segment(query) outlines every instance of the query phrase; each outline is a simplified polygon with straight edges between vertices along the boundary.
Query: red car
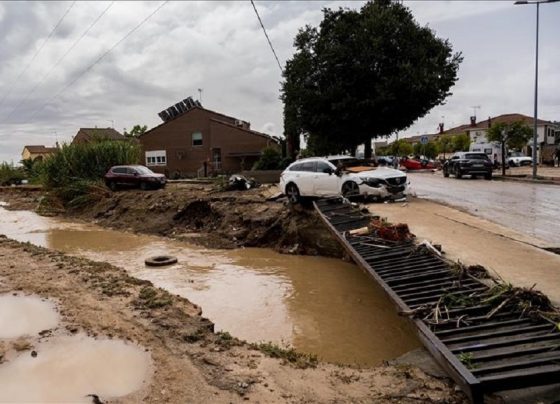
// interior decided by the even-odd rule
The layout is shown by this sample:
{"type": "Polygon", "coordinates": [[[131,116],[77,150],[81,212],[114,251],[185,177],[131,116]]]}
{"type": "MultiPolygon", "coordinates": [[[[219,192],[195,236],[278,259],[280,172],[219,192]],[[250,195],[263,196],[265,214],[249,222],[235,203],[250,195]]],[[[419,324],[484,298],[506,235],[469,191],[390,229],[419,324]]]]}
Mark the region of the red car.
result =
{"type": "Polygon", "coordinates": [[[114,191],[121,187],[138,187],[143,190],[165,187],[166,181],[166,177],[162,174],[158,174],[153,172],[145,166],[137,165],[129,165],[125,166],[114,166],[106,173],[104,177],[106,185],[112,190],[114,191]]]}
{"type": "Polygon", "coordinates": [[[433,161],[424,159],[412,159],[405,157],[403,157],[400,162],[400,165],[404,167],[408,170],[417,170],[432,169],[436,169],[437,167],[433,161]]]}

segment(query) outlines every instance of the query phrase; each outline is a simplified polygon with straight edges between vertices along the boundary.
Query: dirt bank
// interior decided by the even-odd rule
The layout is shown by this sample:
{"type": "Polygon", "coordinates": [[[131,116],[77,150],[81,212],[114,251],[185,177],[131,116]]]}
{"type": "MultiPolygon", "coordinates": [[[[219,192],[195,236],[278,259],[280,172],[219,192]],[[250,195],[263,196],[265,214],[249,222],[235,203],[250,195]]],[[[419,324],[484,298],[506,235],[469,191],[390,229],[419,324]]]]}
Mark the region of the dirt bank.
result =
{"type": "MultiPolygon", "coordinates": [[[[72,257],[27,244],[23,244],[1,237],[0,242],[0,293],[18,291],[51,299],[57,303],[62,319],[60,325],[50,333],[42,330],[41,335],[86,333],[92,336],[129,340],[139,344],[150,352],[154,368],[150,379],[142,390],[112,402],[175,402],[179,403],[234,402],[248,401],[265,403],[282,402],[401,402],[405,403],[432,402],[458,403],[464,400],[445,379],[436,379],[415,368],[386,366],[369,369],[355,369],[327,364],[318,364],[311,358],[280,350],[272,345],[251,346],[224,334],[213,334],[211,322],[199,316],[200,309],[188,301],[153,287],[150,282],[131,277],[123,270],[107,264],[72,257]]],[[[34,347],[7,340],[0,342],[0,359],[8,351],[18,349],[25,353],[34,347]]]]}
{"type": "Polygon", "coordinates": [[[57,215],[92,222],[108,227],[122,230],[167,236],[215,248],[256,247],[269,247],[285,253],[342,257],[344,251],[323,227],[313,210],[300,207],[291,207],[285,200],[273,201],[266,200],[276,193],[276,188],[268,186],[245,191],[219,191],[214,185],[188,184],[169,184],[165,189],[154,191],[131,190],[115,192],[107,191],[107,195],[93,205],[80,209],[64,209],[56,199],[47,196],[41,191],[15,188],[0,190],[0,199],[10,203],[9,208],[39,210],[40,214],[57,215]]]}

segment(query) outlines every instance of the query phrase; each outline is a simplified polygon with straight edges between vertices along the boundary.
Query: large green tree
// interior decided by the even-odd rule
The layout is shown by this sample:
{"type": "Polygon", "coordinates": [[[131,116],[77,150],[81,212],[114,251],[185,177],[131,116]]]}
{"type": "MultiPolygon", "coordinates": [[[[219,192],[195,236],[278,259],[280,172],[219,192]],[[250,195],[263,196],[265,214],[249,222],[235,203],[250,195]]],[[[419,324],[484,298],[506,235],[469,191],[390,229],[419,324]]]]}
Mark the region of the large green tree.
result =
{"type": "Polygon", "coordinates": [[[505,175],[505,167],[506,145],[508,149],[522,149],[533,136],[533,130],[522,121],[517,121],[510,123],[496,123],[491,126],[488,131],[487,137],[490,142],[496,142],[500,143],[502,153],[502,175],[505,175]]]}
{"type": "Polygon", "coordinates": [[[471,140],[469,135],[467,134],[461,134],[453,136],[452,141],[453,151],[468,151],[470,146],[471,140]]]}
{"type": "Polygon", "coordinates": [[[357,145],[369,142],[372,138],[388,136],[397,131],[405,129],[435,106],[444,102],[456,80],[458,68],[462,58],[461,53],[454,53],[448,40],[439,39],[430,28],[419,25],[414,19],[409,9],[401,4],[387,0],[374,0],[366,3],[360,10],[338,9],[323,9],[324,17],[318,28],[307,26],[299,31],[294,43],[297,52],[287,61],[282,86],[282,98],[284,102],[285,134],[289,143],[296,144],[301,134],[305,134],[312,143],[331,153],[355,149],[357,145]]]}

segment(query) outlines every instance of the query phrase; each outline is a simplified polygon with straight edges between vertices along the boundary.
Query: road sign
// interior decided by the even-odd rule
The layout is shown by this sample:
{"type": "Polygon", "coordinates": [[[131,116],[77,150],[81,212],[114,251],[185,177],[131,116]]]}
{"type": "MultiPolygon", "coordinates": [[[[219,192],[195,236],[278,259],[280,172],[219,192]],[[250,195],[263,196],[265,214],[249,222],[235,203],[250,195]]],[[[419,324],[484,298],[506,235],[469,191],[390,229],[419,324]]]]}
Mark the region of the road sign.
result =
{"type": "Polygon", "coordinates": [[[429,141],[428,136],[424,135],[420,137],[420,143],[424,145],[428,143],[429,141]]]}

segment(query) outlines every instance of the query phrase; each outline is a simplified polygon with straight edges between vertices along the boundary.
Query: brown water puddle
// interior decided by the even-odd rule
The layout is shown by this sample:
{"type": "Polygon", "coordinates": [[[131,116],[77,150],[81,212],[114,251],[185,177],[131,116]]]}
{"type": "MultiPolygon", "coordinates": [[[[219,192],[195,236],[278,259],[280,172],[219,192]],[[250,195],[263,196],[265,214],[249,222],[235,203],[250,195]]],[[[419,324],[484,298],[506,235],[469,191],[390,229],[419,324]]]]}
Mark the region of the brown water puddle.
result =
{"type": "Polygon", "coordinates": [[[59,316],[53,303],[35,296],[29,296],[13,295],[0,295],[0,338],[4,339],[8,339],[35,335],[44,330],[53,328],[57,326],[59,320],[59,316]]]}
{"type": "Polygon", "coordinates": [[[212,250],[156,237],[142,236],[103,229],[98,226],[69,223],[39,216],[28,211],[10,211],[0,208],[0,233],[12,238],[100,261],[106,261],[124,268],[136,277],[149,280],[158,286],[185,297],[202,307],[204,315],[216,323],[216,328],[248,341],[268,341],[289,344],[301,351],[315,354],[327,361],[351,364],[373,365],[394,358],[419,346],[412,330],[404,320],[397,316],[394,308],[378,286],[355,265],[327,258],[282,255],[266,249],[212,250]],[[170,267],[152,268],[144,266],[145,257],[162,254],[177,255],[179,263],[170,267]]]}
{"type": "Polygon", "coordinates": [[[73,336],[56,338],[35,345],[34,349],[37,354],[34,358],[27,350],[12,360],[0,365],[0,402],[53,402],[92,403],[92,398],[88,394],[95,394],[103,398],[120,397],[131,393],[141,388],[143,383],[149,375],[150,355],[138,347],[121,341],[99,340],[83,336],[73,336]]]}

